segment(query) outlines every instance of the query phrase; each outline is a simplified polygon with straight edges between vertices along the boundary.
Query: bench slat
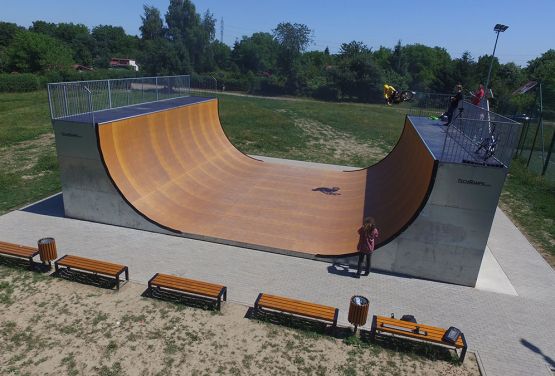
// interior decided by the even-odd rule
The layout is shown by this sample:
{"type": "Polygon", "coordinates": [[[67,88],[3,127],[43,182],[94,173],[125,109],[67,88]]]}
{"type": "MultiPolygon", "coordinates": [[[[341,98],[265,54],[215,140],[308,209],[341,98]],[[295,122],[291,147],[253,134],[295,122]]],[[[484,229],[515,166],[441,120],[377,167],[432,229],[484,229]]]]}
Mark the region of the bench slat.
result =
{"type": "Polygon", "coordinates": [[[101,261],[84,258],[76,256],[66,256],[56,262],[60,266],[72,267],[78,269],[86,270],[87,271],[116,276],[116,275],[122,273],[126,266],[101,261]]]}
{"type": "Polygon", "coordinates": [[[4,242],[0,242],[0,253],[5,254],[16,256],[25,257],[27,258],[32,257],[38,254],[38,249],[36,248],[21,245],[10,243],[4,242]]]}
{"type": "Polygon", "coordinates": [[[153,287],[171,289],[187,293],[191,293],[215,299],[217,300],[217,308],[220,309],[222,297],[225,302],[227,299],[227,291],[225,286],[206,282],[189,279],[171,275],[157,273],[154,277],[150,279],[148,284],[150,289],[153,287]]]}
{"type": "Polygon", "coordinates": [[[296,300],[290,300],[286,298],[279,297],[273,296],[267,296],[265,295],[260,299],[259,304],[285,304],[293,306],[300,306],[304,307],[308,309],[319,310],[323,312],[335,312],[335,307],[326,306],[308,302],[304,302],[296,300]]]}
{"type": "Polygon", "coordinates": [[[421,331],[427,331],[425,332],[436,334],[442,337],[446,331],[445,329],[431,326],[417,323],[416,324],[411,322],[396,319],[386,318],[378,318],[378,322],[379,326],[388,325],[396,327],[400,327],[412,330],[417,326],[419,327],[421,331]]]}
{"type": "Polygon", "coordinates": [[[440,339],[442,338],[429,337],[431,336],[418,335],[418,334],[390,328],[383,330],[383,328],[380,328],[376,331],[400,335],[414,338],[432,342],[446,345],[453,346],[460,348],[465,347],[460,337],[455,344],[445,342],[440,339]]]}
{"type": "Polygon", "coordinates": [[[158,282],[160,281],[153,280],[150,285],[166,288],[193,293],[209,296],[215,298],[219,296],[223,287],[215,289],[213,288],[208,288],[192,285],[182,284],[178,283],[158,282]]]}
{"type": "Polygon", "coordinates": [[[460,336],[455,343],[448,343],[442,340],[444,333],[445,335],[446,330],[441,328],[415,323],[385,317],[381,316],[377,316],[376,323],[376,331],[400,335],[441,344],[463,348],[465,344],[460,336]],[[417,326],[419,329],[419,333],[412,332],[417,326]],[[421,334],[423,332],[427,332],[427,335],[421,334]]]}
{"type": "Polygon", "coordinates": [[[330,321],[334,321],[336,309],[332,307],[320,305],[313,303],[271,295],[261,294],[261,296],[258,300],[258,306],[265,308],[273,309],[289,313],[330,321]]]}
{"type": "Polygon", "coordinates": [[[215,291],[219,291],[225,286],[211,283],[174,276],[162,274],[158,274],[152,281],[152,283],[159,284],[168,284],[188,286],[193,286],[196,288],[212,289],[215,291]]]}
{"type": "Polygon", "coordinates": [[[258,304],[263,307],[284,309],[295,310],[309,313],[313,315],[318,315],[320,316],[333,318],[335,314],[335,308],[331,307],[315,307],[312,305],[306,305],[306,306],[301,303],[295,302],[289,302],[281,300],[265,300],[261,299],[258,304]]]}
{"type": "Polygon", "coordinates": [[[74,262],[98,264],[102,265],[106,267],[120,268],[124,267],[124,265],[93,259],[86,258],[78,256],[68,255],[67,256],[60,260],[58,261],[63,262],[74,262]]]}

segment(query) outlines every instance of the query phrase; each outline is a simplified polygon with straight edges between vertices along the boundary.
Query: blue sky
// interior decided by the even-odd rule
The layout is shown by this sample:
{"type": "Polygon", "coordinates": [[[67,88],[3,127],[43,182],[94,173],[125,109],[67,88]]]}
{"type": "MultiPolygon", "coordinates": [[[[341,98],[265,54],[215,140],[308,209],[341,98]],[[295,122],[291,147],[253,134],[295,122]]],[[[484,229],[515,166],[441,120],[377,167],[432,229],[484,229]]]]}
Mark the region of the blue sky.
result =
{"type": "MultiPolygon", "coordinates": [[[[509,29],[500,36],[496,55],[503,63],[512,62],[522,65],[551,48],[555,49],[555,0],[463,0],[455,1],[449,0],[375,1],[351,0],[347,1],[311,0],[194,0],[198,13],[204,13],[208,8],[217,19],[217,37],[220,37],[220,18],[224,19],[224,42],[230,45],[238,38],[259,31],[270,31],[280,22],[286,21],[307,24],[314,32],[314,44],[309,48],[322,50],[327,46],[335,53],[343,42],[360,41],[375,49],[380,46],[393,47],[399,39],[404,44],[418,43],[446,48],[453,58],[460,57],[464,51],[469,51],[475,59],[482,55],[492,53],[495,37],[493,26],[497,23],[509,24],[509,29]]],[[[39,19],[51,22],[67,22],[82,23],[90,27],[102,24],[121,26],[129,33],[138,35],[144,3],[155,6],[165,15],[170,0],[97,0],[93,1],[67,0],[0,0],[0,20],[30,27],[32,21],[39,19]]]]}

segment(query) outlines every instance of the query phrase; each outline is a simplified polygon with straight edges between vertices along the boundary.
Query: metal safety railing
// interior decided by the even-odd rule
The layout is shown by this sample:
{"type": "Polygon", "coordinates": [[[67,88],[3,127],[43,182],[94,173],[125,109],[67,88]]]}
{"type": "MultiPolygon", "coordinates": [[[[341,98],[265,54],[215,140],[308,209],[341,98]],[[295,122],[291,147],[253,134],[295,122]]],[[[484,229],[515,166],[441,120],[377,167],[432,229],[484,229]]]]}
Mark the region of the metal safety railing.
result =
{"type": "Polygon", "coordinates": [[[188,75],[174,76],[150,77],[83,81],[52,83],[48,84],[48,93],[51,118],[58,119],[81,115],[90,115],[94,120],[94,112],[145,103],[188,96],[191,94],[191,77],[188,75]]]}
{"type": "MultiPolygon", "coordinates": [[[[447,162],[462,162],[502,166],[509,167],[515,152],[520,135],[521,127],[519,123],[481,107],[472,104],[463,100],[458,105],[453,114],[451,123],[446,129],[440,160],[447,162]]],[[[450,104],[451,95],[417,93],[408,110],[408,115],[438,118],[446,111],[450,104]]]]}
{"type": "Polygon", "coordinates": [[[454,113],[452,122],[447,129],[442,154],[441,161],[459,161],[471,163],[494,165],[509,167],[513,158],[519,138],[521,127],[519,123],[481,107],[476,106],[465,101],[461,101],[454,113]]]}

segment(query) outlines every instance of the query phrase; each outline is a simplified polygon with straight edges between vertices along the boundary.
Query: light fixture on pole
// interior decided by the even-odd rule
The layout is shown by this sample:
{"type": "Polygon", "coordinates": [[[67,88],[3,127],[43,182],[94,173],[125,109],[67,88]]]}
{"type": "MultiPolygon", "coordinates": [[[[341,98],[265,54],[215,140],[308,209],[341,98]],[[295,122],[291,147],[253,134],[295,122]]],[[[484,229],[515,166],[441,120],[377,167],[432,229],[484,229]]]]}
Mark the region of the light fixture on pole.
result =
{"type": "Polygon", "coordinates": [[[486,84],[486,92],[489,88],[489,85],[492,68],[495,53],[498,39],[499,37],[499,33],[502,32],[506,31],[509,27],[506,25],[500,24],[496,24],[494,27],[494,32],[498,33],[497,34],[495,43],[491,60],[488,73],[486,84]]]}

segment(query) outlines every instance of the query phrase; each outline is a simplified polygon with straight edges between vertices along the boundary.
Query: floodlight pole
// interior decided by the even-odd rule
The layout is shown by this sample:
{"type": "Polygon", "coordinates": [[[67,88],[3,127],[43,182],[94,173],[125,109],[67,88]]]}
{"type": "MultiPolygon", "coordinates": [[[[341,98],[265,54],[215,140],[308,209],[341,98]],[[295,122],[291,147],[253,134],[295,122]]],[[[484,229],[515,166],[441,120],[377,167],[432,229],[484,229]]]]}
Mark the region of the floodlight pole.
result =
{"type": "Polygon", "coordinates": [[[486,87],[486,92],[488,91],[492,68],[496,49],[497,44],[500,32],[506,31],[505,30],[509,27],[502,25],[498,24],[494,27],[494,31],[497,33],[496,40],[494,46],[492,57],[489,68],[486,84],[485,89],[486,87]]]}

